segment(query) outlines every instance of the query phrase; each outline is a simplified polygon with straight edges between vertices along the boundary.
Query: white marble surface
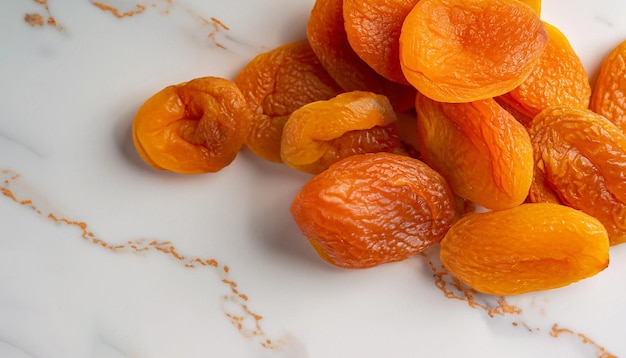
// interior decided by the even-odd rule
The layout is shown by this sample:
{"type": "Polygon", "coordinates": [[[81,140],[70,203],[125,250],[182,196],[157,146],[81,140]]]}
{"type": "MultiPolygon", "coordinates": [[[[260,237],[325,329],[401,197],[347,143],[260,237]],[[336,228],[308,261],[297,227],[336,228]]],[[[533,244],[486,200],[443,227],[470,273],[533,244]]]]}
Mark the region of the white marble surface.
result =
{"type": "MultiPolygon", "coordinates": [[[[134,112],[148,96],[165,86],[205,75],[231,77],[254,55],[285,42],[302,38],[312,0],[150,0],[142,1],[104,0],[100,3],[139,13],[120,19],[88,0],[60,1],[13,0],[0,2],[0,185],[4,195],[0,195],[0,358],[37,357],[50,358],[271,357],[316,358],[349,357],[598,357],[605,353],[626,357],[626,307],[626,245],[612,248],[610,268],[593,278],[562,289],[508,298],[506,302],[522,311],[498,312],[498,297],[475,296],[469,302],[465,294],[452,290],[450,276],[443,276],[444,288],[462,299],[449,299],[435,282],[428,258],[420,257],[366,271],[343,271],[323,265],[297,231],[288,212],[292,197],[309,176],[260,160],[244,150],[231,166],[214,175],[180,176],[151,170],[138,158],[129,136],[134,112]],[[41,14],[44,26],[30,26],[24,16],[41,14]],[[51,15],[57,24],[46,24],[51,15]],[[555,335],[554,327],[566,329],[555,335]]],[[[566,33],[592,75],[604,54],[626,37],[626,4],[621,0],[544,0],[543,17],[566,33]]]]}

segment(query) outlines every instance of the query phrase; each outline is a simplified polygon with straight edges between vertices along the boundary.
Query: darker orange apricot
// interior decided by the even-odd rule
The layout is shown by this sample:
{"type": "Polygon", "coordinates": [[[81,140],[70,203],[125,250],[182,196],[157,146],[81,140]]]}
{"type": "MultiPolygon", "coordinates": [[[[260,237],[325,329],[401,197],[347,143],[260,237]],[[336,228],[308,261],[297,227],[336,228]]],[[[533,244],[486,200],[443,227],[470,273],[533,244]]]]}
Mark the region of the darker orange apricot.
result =
{"type": "Polygon", "coordinates": [[[523,82],[532,71],[547,43],[547,33],[537,13],[529,6],[519,1],[501,0],[420,0],[405,19],[400,36],[400,60],[405,77],[425,96],[441,102],[467,102],[494,97],[508,92],[523,82]]]}
{"type": "Polygon", "coordinates": [[[355,53],[366,63],[379,74],[386,78],[399,83],[409,84],[402,71],[399,58],[399,38],[402,25],[407,15],[419,0],[343,0],[343,14],[348,41],[355,53]]]}
{"type": "Polygon", "coordinates": [[[242,92],[254,114],[250,133],[246,141],[246,146],[254,153],[262,158],[276,162],[280,162],[280,142],[284,124],[291,113],[305,104],[316,101],[330,99],[343,91],[322,66],[307,41],[299,41],[279,46],[272,50],[258,55],[247,64],[238,74],[234,82],[242,92]]]}
{"type": "Polygon", "coordinates": [[[355,53],[348,41],[343,18],[343,0],[316,0],[310,15],[307,27],[307,37],[313,50],[326,70],[345,91],[353,91],[357,90],[373,92],[387,96],[396,110],[402,111],[412,108],[414,104],[415,89],[411,86],[401,84],[388,80],[375,71],[355,53]]]}
{"type": "Polygon", "coordinates": [[[406,259],[439,242],[455,218],[455,206],[454,197],[444,178],[421,161],[410,157],[383,152],[355,155],[341,160],[307,182],[295,198],[290,209],[295,222],[321,258],[333,265],[346,268],[366,268],[406,259]]]}

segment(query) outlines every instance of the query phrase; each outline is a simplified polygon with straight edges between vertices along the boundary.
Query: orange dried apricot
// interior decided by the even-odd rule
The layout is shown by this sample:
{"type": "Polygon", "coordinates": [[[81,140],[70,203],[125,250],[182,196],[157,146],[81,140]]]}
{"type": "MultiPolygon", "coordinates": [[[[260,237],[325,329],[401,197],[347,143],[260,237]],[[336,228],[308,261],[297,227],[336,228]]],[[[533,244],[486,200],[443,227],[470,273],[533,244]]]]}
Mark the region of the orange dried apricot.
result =
{"type": "Polygon", "coordinates": [[[356,154],[381,151],[392,152],[400,146],[400,142],[395,123],[397,119],[393,108],[385,96],[363,91],[353,91],[343,93],[326,101],[317,101],[303,106],[292,113],[284,127],[281,143],[281,156],[284,163],[293,168],[315,174],[327,169],[331,164],[345,157],[356,154]]]}
{"type": "Polygon", "coordinates": [[[367,268],[390,262],[401,261],[422,251],[440,241],[451,225],[455,216],[455,204],[453,195],[444,179],[437,173],[421,161],[405,156],[382,152],[356,155],[341,160],[322,173],[317,175],[307,182],[295,198],[291,207],[291,213],[295,222],[321,258],[333,265],[346,268],[367,268]]]}
{"type": "Polygon", "coordinates": [[[548,35],[548,43],[537,64],[524,82],[514,89],[498,98],[514,108],[523,115],[521,121],[526,124],[543,109],[553,106],[570,106],[584,108],[589,106],[591,91],[588,75],[579,57],[571,46],[566,36],[557,28],[548,23],[544,22],[548,35]]]}
{"type": "Polygon", "coordinates": [[[396,110],[402,111],[412,108],[414,104],[415,89],[411,86],[398,83],[389,80],[380,75],[375,71],[355,53],[348,41],[343,18],[343,0],[316,0],[312,9],[307,25],[307,38],[313,50],[326,70],[345,91],[353,91],[357,90],[373,92],[387,96],[396,110]]]}
{"type": "Polygon", "coordinates": [[[140,107],[133,120],[132,133],[135,147],[143,160],[156,169],[161,169],[186,174],[216,172],[228,165],[234,160],[248,135],[252,118],[252,114],[242,93],[232,81],[217,77],[202,77],[180,84],[168,86],[152,96],[140,107]]]}
{"type": "Polygon", "coordinates": [[[529,200],[533,202],[556,202],[581,210],[598,219],[606,227],[612,246],[626,241],[626,135],[607,119],[589,110],[572,107],[547,108],[536,116],[528,129],[534,151],[534,176],[530,191],[529,200]]]}
{"type": "Polygon", "coordinates": [[[603,61],[595,83],[591,99],[590,108],[595,112],[604,116],[615,124],[626,134],[626,40],[619,44],[607,55],[603,61]]]}
{"type": "Polygon", "coordinates": [[[537,13],[529,6],[519,1],[503,0],[420,0],[406,17],[400,34],[400,62],[406,78],[412,84],[424,95],[441,102],[467,102],[499,96],[511,90],[523,82],[535,66],[547,43],[547,33],[537,13]]]}
{"type": "Polygon", "coordinates": [[[501,295],[513,295],[562,287],[592,276],[606,268],[609,263],[609,243],[606,230],[598,220],[580,211],[562,205],[546,203],[527,203],[507,210],[469,214],[458,220],[450,229],[441,241],[440,259],[445,267],[462,282],[482,293],[501,295]]]}
{"type": "Polygon", "coordinates": [[[343,0],[343,15],[348,42],[356,54],[375,71],[387,79],[400,83],[409,84],[402,71],[399,58],[399,38],[402,25],[406,16],[419,0],[343,0]]]}
{"type": "Polygon", "coordinates": [[[254,114],[250,133],[246,141],[246,146],[254,153],[262,158],[276,162],[280,162],[280,141],[284,124],[291,113],[305,104],[316,101],[330,99],[343,91],[337,83],[333,80],[320,63],[307,41],[300,41],[282,45],[267,52],[258,55],[249,62],[238,74],[234,81],[246,98],[254,114]]]}
{"type": "Polygon", "coordinates": [[[493,210],[499,210],[517,206],[525,201],[533,177],[533,149],[526,128],[492,99],[483,100],[466,103],[448,103],[438,102],[418,93],[416,102],[418,143],[423,160],[445,177],[455,193],[461,197],[493,210]]]}

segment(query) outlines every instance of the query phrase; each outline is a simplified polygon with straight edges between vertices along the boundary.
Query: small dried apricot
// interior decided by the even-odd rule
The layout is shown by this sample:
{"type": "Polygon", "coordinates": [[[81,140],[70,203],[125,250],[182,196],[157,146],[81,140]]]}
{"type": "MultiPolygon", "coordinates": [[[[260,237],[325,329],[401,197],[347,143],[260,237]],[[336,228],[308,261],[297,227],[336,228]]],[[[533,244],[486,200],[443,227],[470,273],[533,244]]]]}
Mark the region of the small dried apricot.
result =
{"type": "Polygon", "coordinates": [[[297,225],[321,258],[331,264],[346,268],[367,268],[390,262],[401,261],[422,251],[440,241],[455,219],[455,207],[454,196],[443,178],[424,163],[411,157],[388,153],[371,153],[351,156],[335,163],[327,170],[311,179],[296,196],[291,207],[291,213],[297,225]]]}
{"type": "Polygon", "coordinates": [[[603,61],[593,90],[590,106],[591,110],[604,116],[615,124],[626,134],[626,40],[615,47],[603,61]]]}
{"type": "Polygon", "coordinates": [[[385,96],[363,91],[353,91],[341,94],[327,101],[319,101],[308,104],[293,112],[284,127],[281,145],[281,156],[284,163],[293,168],[314,174],[319,173],[338,160],[351,155],[372,152],[392,152],[400,146],[400,140],[395,123],[397,118],[391,105],[385,96]]]}
{"type": "Polygon", "coordinates": [[[529,136],[524,126],[492,99],[483,100],[466,103],[449,103],[437,102],[419,93],[416,100],[418,144],[423,160],[445,177],[456,194],[461,197],[493,210],[505,209],[519,205],[526,200],[533,175],[533,151],[529,136]]]}
{"type": "Polygon", "coordinates": [[[530,120],[542,110],[548,107],[561,106],[571,106],[585,108],[589,106],[591,91],[588,75],[580,59],[571,46],[566,36],[556,27],[544,22],[548,35],[548,43],[537,64],[527,79],[514,89],[498,98],[514,108],[523,115],[521,122],[527,125],[530,120]]]}
{"type": "Polygon", "coordinates": [[[343,0],[316,0],[312,9],[307,26],[307,37],[313,50],[326,70],[345,91],[368,91],[387,96],[395,109],[400,112],[412,108],[414,104],[415,89],[411,86],[402,84],[386,79],[375,71],[355,53],[348,41],[343,18],[343,0]]]}
{"type": "Polygon", "coordinates": [[[598,220],[582,212],[562,205],[546,203],[538,204],[528,203],[507,210],[469,214],[458,220],[450,229],[441,242],[440,258],[444,266],[459,280],[480,292],[501,295],[511,295],[562,287],[594,275],[606,268],[609,263],[609,243],[606,230],[598,220]]]}
{"type": "Polygon", "coordinates": [[[589,110],[572,107],[557,107],[544,110],[534,118],[528,130],[534,150],[534,176],[530,191],[529,200],[533,202],[557,202],[581,210],[598,219],[606,226],[612,246],[626,241],[626,135],[607,119],[589,110]]]}
{"type": "Polygon", "coordinates": [[[258,55],[247,64],[239,73],[234,81],[246,98],[254,116],[250,132],[245,145],[254,153],[262,158],[276,162],[280,162],[280,141],[284,125],[288,117],[293,111],[310,102],[332,98],[343,91],[322,66],[307,41],[300,41],[282,45],[267,52],[258,55]]]}
{"type": "Polygon", "coordinates": [[[419,0],[343,0],[343,15],[345,22],[344,26],[347,34],[348,41],[355,53],[366,63],[379,74],[386,78],[399,83],[409,84],[402,71],[399,58],[399,38],[402,25],[406,16],[419,0]]]}
{"type": "Polygon", "coordinates": [[[217,77],[202,77],[181,84],[169,86],[150,97],[139,109],[134,118],[132,130],[134,145],[143,160],[156,169],[162,169],[185,174],[216,172],[228,165],[234,160],[248,135],[252,119],[252,114],[242,93],[232,81],[217,77]]]}
{"type": "Polygon", "coordinates": [[[508,92],[523,82],[537,63],[547,43],[547,33],[537,13],[529,6],[519,1],[501,0],[420,0],[406,17],[400,34],[400,62],[406,78],[412,84],[424,95],[441,102],[467,102],[494,97],[508,92]]]}

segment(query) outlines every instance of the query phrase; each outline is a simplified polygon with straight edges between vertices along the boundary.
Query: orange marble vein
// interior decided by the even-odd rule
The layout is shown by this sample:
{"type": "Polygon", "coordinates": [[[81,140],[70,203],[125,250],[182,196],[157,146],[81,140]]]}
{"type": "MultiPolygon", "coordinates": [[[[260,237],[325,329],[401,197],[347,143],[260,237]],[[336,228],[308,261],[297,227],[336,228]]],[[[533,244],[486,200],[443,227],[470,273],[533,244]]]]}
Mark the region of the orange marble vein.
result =
{"type": "Polygon", "coordinates": [[[43,27],[44,24],[55,28],[58,30],[63,30],[63,27],[59,24],[54,16],[52,16],[49,5],[47,0],[33,0],[38,4],[42,6],[45,13],[45,22],[44,19],[44,15],[37,13],[29,13],[25,14],[24,19],[25,22],[34,27],[43,27]]]}
{"type": "MultiPolygon", "coordinates": [[[[431,270],[436,287],[441,290],[446,298],[464,301],[472,308],[478,308],[483,310],[492,318],[497,315],[502,316],[509,314],[521,315],[523,310],[507,303],[505,296],[500,296],[497,301],[497,305],[493,307],[486,304],[481,304],[476,301],[476,296],[480,295],[477,291],[465,285],[452,275],[442,266],[438,266],[430,259],[426,253],[420,253],[427,260],[427,264],[431,270]]],[[[597,350],[598,358],[616,358],[618,357],[606,351],[606,348],[600,345],[582,333],[578,333],[566,328],[561,328],[555,323],[548,334],[556,339],[563,334],[568,334],[579,338],[583,344],[588,344],[592,346],[597,350]]],[[[539,327],[533,328],[526,323],[515,321],[511,323],[515,327],[523,327],[529,332],[538,332],[542,330],[539,327]]]]}
{"type": "Polygon", "coordinates": [[[167,255],[178,262],[189,268],[200,267],[214,268],[221,272],[222,277],[221,282],[229,288],[230,294],[223,296],[222,301],[232,303],[241,311],[237,314],[227,311],[223,305],[223,312],[230,322],[239,332],[242,336],[248,339],[256,339],[263,348],[270,349],[278,349],[284,342],[275,342],[267,336],[261,325],[262,316],[252,311],[248,306],[249,296],[239,291],[236,281],[226,278],[230,271],[230,266],[222,265],[214,258],[187,257],[179,253],[171,242],[153,240],[149,242],[143,239],[126,241],[126,244],[117,244],[113,245],[98,237],[88,228],[88,224],[83,221],[74,220],[52,213],[44,214],[39,210],[31,199],[19,199],[9,187],[11,183],[19,179],[21,175],[9,170],[2,170],[0,173],[7,177],[0,187],[0,192],[3,196],[20,205],[31,208],[35,213],[56,223],[75,227],[80,230],[80,237],[99,247],[115,252],[131,252],[138,253],[154,251],[167,255]],[[253,324],[244,324],[251,321],[253,324]]]}
{"type": "Polygon", "coordinates": [[[117,18],[122,18],[131,17],[138,14],[145,12],[146,6],[139,4],[135,4],[136,8],[133,10],[125,11],[121,11],[117,8],[108,4],[98,1],[93,1],[92,4],[102,10],[110,12],[117,18]]]}

